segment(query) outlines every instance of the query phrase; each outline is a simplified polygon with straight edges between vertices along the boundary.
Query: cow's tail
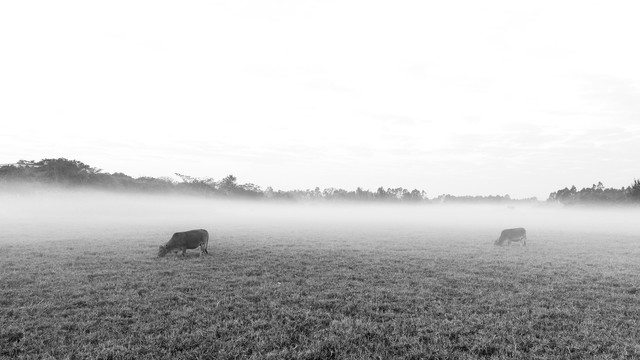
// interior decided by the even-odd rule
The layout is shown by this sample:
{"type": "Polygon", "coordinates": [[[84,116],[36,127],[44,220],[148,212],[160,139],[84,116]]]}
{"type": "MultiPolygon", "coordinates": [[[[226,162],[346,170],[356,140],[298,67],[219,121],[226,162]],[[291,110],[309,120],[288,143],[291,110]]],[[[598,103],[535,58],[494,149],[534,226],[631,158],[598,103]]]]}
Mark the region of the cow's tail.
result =
{"type": "Polygon", "coordinates": [[[203,229],[204,233],[204,240],[202,245],[201,246],[202,253],[209,254],[207,248],[208,248],[209,234],[206,230],[203,229]]]}

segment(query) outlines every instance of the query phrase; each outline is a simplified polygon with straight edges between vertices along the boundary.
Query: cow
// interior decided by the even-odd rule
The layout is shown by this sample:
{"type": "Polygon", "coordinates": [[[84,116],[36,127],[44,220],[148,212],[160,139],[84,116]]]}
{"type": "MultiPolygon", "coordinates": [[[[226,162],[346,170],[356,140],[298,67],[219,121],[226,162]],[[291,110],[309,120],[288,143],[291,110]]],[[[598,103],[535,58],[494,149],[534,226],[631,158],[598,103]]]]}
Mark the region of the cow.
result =
{"type": "Polygon", "coordinates": [[[522,245],[526,247],[526,230],[523,228],[514,228],[512,229],[506,229],[502,231],[500,237],[493,243],[496,245],[503,245],[506,241],[507,245],[511,245],[511,242],[515,242],[522,241],[522,245]]]}
{"type": "Polygon", "coordinates": [[[186,249],[195,249],[199,247],[201,251],[200,255],[208,254],[207,247],[208,245],[209,235],[207,231],[203,229],[198,230],[193,230],[174,233],[172,237],[164,246],[160,246],[158,256],[163,257],[169,252],[177,252],[182,251],[182,255],[186,257],[186,249]]]}

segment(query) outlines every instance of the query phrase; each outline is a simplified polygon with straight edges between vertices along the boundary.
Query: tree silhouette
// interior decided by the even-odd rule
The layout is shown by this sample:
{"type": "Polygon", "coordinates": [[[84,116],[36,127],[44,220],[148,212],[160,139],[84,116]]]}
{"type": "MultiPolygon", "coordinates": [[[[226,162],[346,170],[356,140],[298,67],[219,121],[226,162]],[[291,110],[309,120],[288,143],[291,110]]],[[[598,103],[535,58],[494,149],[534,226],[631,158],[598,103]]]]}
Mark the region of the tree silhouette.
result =
{"type": "MultiPolygon", "coordinates": [[[[414,189],[410,191],[402,187],[392,188],[379,187],[375,192],[358,187],[352,191],[339,188],[329,187],[322,190],[317,186],[313,189],[282,191],[268,187],[263,191],[259,185],[251,183],[239,184],[235,175],[228,175],[218,182],[211,178],[201,178],[175,173],[180,178],[179,182],[167,177],[144,177],[134,178],[120,172],[110,174],[77,160],[70,160],[63,158],[48,158],[38,161],[20,160],[14,164],[0,165],[0,185],[11,182],[28,183],[44,183],[67,187],[76,186],[99,188],[123,191],[180,192],[200,195],[224,197],[240,197],[307,201],[315,200],[330,201],[386,201],[414,203],[421,202],[430,202],[424,190],[414,189]]],[[[601,181],[578,191],[575,186],[567,187],[550,193],[548,200],[568,204],[591,203],[640,203],[640,180],[634,179],[632,185],[618,189],[606,188],[601,181]]],[[[538,201],[534,198],[526,199],[511,199],[509,195],[481,196],[455,196],[443,194],[434,199],[435,202],[484,202],[495,203],[517,201],[538,201]]]]}
{"type": "Polygon", "coordinates": [[[629,192],[631,199],[636,202],[640,202],[640,180],[636,179],[635,178],[633,183],[630,187],[629,192]]]}

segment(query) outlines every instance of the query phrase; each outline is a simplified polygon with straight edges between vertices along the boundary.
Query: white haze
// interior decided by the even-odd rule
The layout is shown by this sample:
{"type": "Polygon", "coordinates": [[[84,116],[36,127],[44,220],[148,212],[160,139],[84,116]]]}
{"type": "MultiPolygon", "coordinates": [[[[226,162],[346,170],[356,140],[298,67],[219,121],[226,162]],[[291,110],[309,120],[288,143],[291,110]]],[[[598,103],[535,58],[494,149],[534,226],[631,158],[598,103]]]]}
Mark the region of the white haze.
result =
{"type": "Polygon", "coordinates": [[[118,239],[143,238],[150,244],[166,242],[173,232],[201,228],[209,230],[214,240],[232,244],[236,235],[262,240],[283,237],[302,242],[320,239],[331,241],[332,236],[340,237],[346,245],[351,239],[365,245],[369,239],[393,243],[409,237],[412,242],[430,242],[440,234],[459,241],[490,245],[503,228],[526,227],[530,245],[550,241],[562,241],[562,234],[602,234],[603,241],[610,239],[609,235],[640,236],[639,210],[635,208],[569,208],[542,203],[535,205],[468,205],[422,204],[288,203],[219,200],[184,196],[123,194],[88,191],[54,191],[43,189],[35,193],[16,192],[0,194],[0,243],[14,243],[24,241],[52,241],[98,237],[118,239]]]}

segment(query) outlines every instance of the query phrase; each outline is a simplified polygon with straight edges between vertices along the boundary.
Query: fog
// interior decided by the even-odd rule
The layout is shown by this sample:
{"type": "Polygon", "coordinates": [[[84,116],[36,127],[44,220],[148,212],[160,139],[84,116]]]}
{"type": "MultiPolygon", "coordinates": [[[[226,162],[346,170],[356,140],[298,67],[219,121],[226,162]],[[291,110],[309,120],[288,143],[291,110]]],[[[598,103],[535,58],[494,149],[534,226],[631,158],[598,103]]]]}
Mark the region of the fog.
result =
{"type": "Polygon", "coordinates": [[[41,189],[35,192],[0,193],[0,242],[28,240],[49,240],[76,239],[89,236],[90,232],[107,233],[122,239],[133,234],[157,237],[159,244],[174,232],[197,228],[205,228],[213,234],[232,238],[235,233],[250,234],[257,236],[299,233],[300,241],[311,232],[320,234],[347,232],[351,234],[384,233],[392,242],[394,235],[409,231],[414,235],[435,230],[463,236],[475,234],[475,241],[491,243],[504,228],[525,227],[531,242],[552,232],[589,233],[640,235],[639,209],[628,207],[592,208],[584,207],[565,207],[547,204],[526,205],[370,204],[346,203],[277,203],[265,201],[233,201],[183,196],[130,194],[93,191],[69,191],[41,189]]]}

